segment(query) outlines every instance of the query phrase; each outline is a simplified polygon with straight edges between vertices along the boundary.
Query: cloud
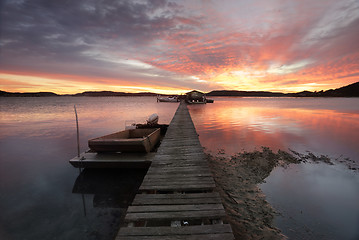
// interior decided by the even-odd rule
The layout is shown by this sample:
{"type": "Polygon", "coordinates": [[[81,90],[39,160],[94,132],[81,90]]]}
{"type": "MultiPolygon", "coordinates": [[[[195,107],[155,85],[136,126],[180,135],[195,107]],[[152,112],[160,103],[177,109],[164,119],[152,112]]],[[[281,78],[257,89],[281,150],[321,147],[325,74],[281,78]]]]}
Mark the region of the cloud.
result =
{"type": "MultiPolygon", "coordinates": [[[[132,80],[141,84],[148,82],[161,84],[165,86],[177,84],[181,87],[185,87],[179,79],[180,74],[173,74],[165,70],[155,68],[141,59],[148,59],[148,49],[161,40],[166,38],[171,28],[181,28],[185,24],[195,24],[196,20],[187,18],[183,16],[176,18],[176,13],[180,9],[177,4],[165,1],[122,1],[118,2],[108,1],[44,1],[37,0],[33,1],[26,1],[10,2],[4,7],[3,14],[5,20],[3,25],[2,32],[4,39],[1,43],[2,53],[1,68],[13,71],[17,70],[35,72],[46,72],[50,74],[65,73],[72,75],[94,76],[107,78],[132,80]]],[[[197,82],[192,85],[197,87],[197,82]]]]}
{"type": "Polygon", "coordinates": [[[333,76],[341,79],[341,83],[348,83],[353,80],[353,74],[358,73],[359,33],[359,2],[354,0],[336,1],[332,0],[320,1],[284,1],[279,0],[257,1],[206,1],[138,0],[134,1],[86,0],[69,1],[59,0],[19,0],[3,2],[0,50],[0,70],[5,71],[56,75],[63,74],[78,79],[87,78],[94,84],[102,79],[111,79],[111,86],[125,82],[131,82],[135,85],[147,85],[185,89],[193,88],[210,91],[213,87],[248,87],[275,88],[276,84],[297,81],[305,83],[316,81],[334,82],[333,76]]]}
{"type": "Polygon", "coordinates": [[[267,72],[273,74],[280,75],[294,73],[305,67],[311,63],[311,61],[309,60],[304,60],[288,65],[283,65],[279,66],[274,65],[270,66],[267,72]]]}

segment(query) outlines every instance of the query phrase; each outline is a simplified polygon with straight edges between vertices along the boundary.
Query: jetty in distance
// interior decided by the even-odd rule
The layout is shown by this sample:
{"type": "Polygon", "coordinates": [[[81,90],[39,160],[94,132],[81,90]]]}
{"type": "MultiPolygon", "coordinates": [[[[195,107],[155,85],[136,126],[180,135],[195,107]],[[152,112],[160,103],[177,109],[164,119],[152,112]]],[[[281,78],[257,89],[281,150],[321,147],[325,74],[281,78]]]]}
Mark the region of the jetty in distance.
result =
{"type": "Polygon", "coordinates": [[[134,200],[128,209],[124,221],[124,225],[120,229],[115,240],[148,239],[216,239],[225,240],[234,239],[231,227],[226,221],[226,213],[223,206],[208,164],[186,104],[182,100],[170,124],[166,134],[155,156],[151,159],[152,163],[134,200]]]}

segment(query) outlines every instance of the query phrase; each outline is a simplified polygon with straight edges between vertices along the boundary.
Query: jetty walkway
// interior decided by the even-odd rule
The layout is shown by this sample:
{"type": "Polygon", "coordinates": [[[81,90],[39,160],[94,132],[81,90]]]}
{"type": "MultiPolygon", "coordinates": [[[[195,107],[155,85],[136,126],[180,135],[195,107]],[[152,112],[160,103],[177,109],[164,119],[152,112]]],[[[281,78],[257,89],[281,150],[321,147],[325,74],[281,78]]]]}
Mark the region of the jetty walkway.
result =
{"type": "Polygon", "coordinates": [[[215,183],[213,178],[189,112],[185,103],[181,102],[172,120],[165,136],[156,154],[140,188],[132,204],[128,209],[125,218],[125,226],[121,227],[115,240],[149,239],[153,240],[188,239],[218,239],[223,240],[234,239],[231,226],[223,222],[226,216],[219,194],[215,189],[215,183]]]}

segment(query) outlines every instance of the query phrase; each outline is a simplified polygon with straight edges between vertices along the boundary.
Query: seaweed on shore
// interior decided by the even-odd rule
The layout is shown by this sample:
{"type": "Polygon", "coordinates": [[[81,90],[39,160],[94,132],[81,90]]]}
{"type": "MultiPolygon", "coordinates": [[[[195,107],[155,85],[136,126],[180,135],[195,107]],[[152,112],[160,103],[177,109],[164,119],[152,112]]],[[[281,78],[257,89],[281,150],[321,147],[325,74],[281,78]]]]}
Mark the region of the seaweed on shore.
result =
{"type": "Polygon", "coordinates": [[[297,161],[303,162],[307,162],[311,160],[312,162],[317,163],[322,162],[326,163],[330,165],[333,165],[333,163],[328,156],[324,155],[317,156],[311,152],[306,150],[307,154],[302,154],[291,149],[288,150],[299,160],[297,161]]]}

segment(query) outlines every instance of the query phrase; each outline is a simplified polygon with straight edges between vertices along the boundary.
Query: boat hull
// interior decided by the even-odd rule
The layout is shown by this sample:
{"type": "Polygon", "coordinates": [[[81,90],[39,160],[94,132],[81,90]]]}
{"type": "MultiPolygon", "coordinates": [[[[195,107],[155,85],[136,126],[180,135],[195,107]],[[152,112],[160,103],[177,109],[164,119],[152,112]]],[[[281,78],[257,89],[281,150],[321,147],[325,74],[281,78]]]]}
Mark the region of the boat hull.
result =
{"type": "Polygon", "coordinates": [[[179,102],[179,99],[178,98],[168,97],[158,97],[157,100],[159,102],[179,102]]]}
{"type": "Polygon", "coordinates": [[[88,142],[89,147],[92,151],[101,152],[144,152],[148,153],[153,149],[160,139],[160,128],[149,128],[147,129],[132,129],[126,130],[108,135],[97,138],[91,139],[88,142]]]}

